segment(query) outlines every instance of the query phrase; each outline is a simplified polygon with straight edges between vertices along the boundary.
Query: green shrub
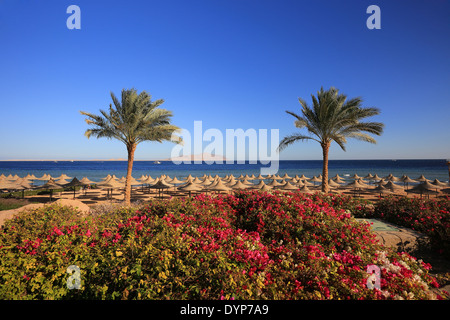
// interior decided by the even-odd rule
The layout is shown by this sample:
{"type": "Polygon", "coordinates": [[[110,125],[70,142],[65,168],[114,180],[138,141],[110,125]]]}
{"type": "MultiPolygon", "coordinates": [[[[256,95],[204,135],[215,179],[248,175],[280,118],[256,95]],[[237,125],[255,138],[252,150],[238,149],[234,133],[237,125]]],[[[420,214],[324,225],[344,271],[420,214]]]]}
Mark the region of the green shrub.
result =
{"type": "Polygon", "coordinates": [[[430,289],[439,285],[428,273],[430,266],[404,253],[399,254],[380,245],[370,231],[369,225],[357,222],[347,210],[357,205],[350,197],[315,195],[310,196],[294,192],[268,194],[255,191],[213,196],[200,195],[192,198],[155,201],[138,209],[117,207],[113,212],[84,216],[69,207],[47,207],[23,214],[6,222],[0,234],[0,299],[412,299],[428,299],[437,298],[430,289]],[[367,288],[368,265],[378,265],[381,269],[381,290],[367,288]],[[72,265],[79,267],[81,283],[79,289],[69,289],[67,282],[75,277],[66,270],[72,265]]]}

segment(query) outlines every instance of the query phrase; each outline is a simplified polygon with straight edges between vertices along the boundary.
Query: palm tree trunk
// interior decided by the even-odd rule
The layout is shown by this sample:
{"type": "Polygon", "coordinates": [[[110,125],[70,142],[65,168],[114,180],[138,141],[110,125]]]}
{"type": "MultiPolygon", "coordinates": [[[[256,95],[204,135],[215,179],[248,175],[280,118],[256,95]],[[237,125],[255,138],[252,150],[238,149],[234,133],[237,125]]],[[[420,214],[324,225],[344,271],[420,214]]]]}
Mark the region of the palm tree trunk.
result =
{"type": "Polygon", "coordinates": [[[136,149],[136,144],[129,144],[128,146],[127,144],[128,157],[128,161],[127,172],[125,188],[125,205],[129,206],[131,201],[131,184],[132,170],[134,158],[134,154],[136,149]]]}
{"type": "Polygon", "coordinates": [[[328,193],[327,192],[329,191],[328,184],[328,154],[330,146],[330,142],[326,142],[321,144],[322,145],[323,157],[323,163],[322,182],[322,192],[328,193]]]}

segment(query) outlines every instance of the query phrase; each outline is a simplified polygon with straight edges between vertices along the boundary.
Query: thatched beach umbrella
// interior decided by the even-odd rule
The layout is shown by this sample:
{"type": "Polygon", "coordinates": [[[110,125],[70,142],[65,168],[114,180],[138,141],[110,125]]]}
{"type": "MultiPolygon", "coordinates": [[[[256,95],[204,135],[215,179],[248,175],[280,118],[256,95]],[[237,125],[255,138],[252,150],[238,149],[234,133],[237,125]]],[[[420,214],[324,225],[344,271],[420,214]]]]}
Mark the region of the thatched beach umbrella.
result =
{"type": "Polygon", "coordinates": [[[272,188],[267,185],[262,186],[261,188],[257,189],[262,192],[266,192],[271,191],[272,188]]]}
{"type": "Polygon", "coordinates": [[[335,175],[337,176],[335,176],[331,179],[337,183],[342,184],[346,183],[346,181],[341,177],[337,174],[335,175]]]}
{"type": "Polygon", "coordinates": [[[404,190],[405,189],[398,185],[397,185],[391,180],[384,185],[380,185],[383,187],[393,192],[394,193],[396,193],[404,190]]]}
{"type": "Polygon", "coordinates": [[[303,185],[303,186],[299,188],[299,191],[302,193],[312,193],[315,192],[310,189],[305,185],[303,185]]]}
{"type": "Polygon", "coordinates": [[[387,183],[383,178],[378,181],[375,181],[375,184],[378,185],[383,185],[383,186],[387,183]]]}
{"type": "Polygon", "coordinates": [[[303,181],[309,180],[312,179],[307,177],[303,174],[301,174],[303,175],[298,178],[303,181]]]}
{"type": "Polygon", "coordinates": [[[98,186],[103,189],[107,189],[107,198],[109,198],[113,195],[112,194],[113,189],[121,189],[125,187],[124,183],[122,183],[111,177],[110,178],[109,180],[98,183],[97,186],[98,186]]]}
{"type": "Polygon", "coordinates": [[[63,185],[61,185],[65,188],[69,187],[73,187],[74,194],[73,192],[74,199],[76,195],[76,187],[83,187],[87,185],[77,179],[75,176],[70,182],[63,185]]]}
{"type": "Polygon", "coordinates": [[[34,189],[41,189],[50,190],[50,201],[52,201],[53,194],[53,190],[62,189],[63,189],[63,187],[55,182],[53,179],[50,179],[48,182],[43,185],[37,187],[34,189]]]}
{"type": "Polygon", "coordinates": [[[417,181],[424,182],[428,181],[429,182],[430,180],[426,178],[425,177],[422,173],[422,175],[416,179],[417,181]]]}
{"type": "Polygon", "coordinates": [[[384,177],[385,180],[387,180],[395,182],[401,181],[401,179],[397,177],[396,177],[390,173],[388,176],[384,177]]]}
{"type": "Polygon", "coordinates": [[[436,179],[432,182],[431,183],[431,184],[437,186],[438,188],[442,188],[447,187],[450,185],[447,183],[442,182],[437,179],[436,179]]]}
{"type": "Polygon", "coordinates": [[[189,193],[189,197],[191,197],[191,192],[196,192],[204,190],[202,186],[195,183],[190,182],[185,185],[177,187],[177,189],[184,191],[188,191],[189,193]]]}
{"type": "Polygon", "coordinates": [[[13,182],[6,179],[6,178],[4,179],[0,179],[0,190],[8,190],[13,189],[14,184],[13,183],[13,182]]]}
{"type": "Polygon", "coordinates": [[[299,188],[300,187],[296,186],[293,185],[287,181],[285,183],[277,187],[278,189],[285,190],[298,190],[299,188]]]}
{"type": "Polygon", "coordinates": [[[48,174],[43,174],[43,176],[39,178],[35,179],[37,180],[42,181],[47,181],[53,178],[48,174]]]}
{"type": "Polygon", "coordinates": [[[408,176],[407,175],[403,175],[401,178],[401,182],[402,180],[405,186],[406,189],[410,183],[417,183],[418,181],[412,179],[408,176]]]}
{"type": "Polygon", "coordinates": [[[173,185],[168,183],[163,180],[159,178],[158,177],[158,181],[152,185],[149,186],[149,188],[153,189],[157,189],[158,191],[158,196],[161,197],[162,197],[162,194],[163,190],[168,189],[172,187],[173,187],[173,185]]]}
{"type": "Polygon", "coordinates": [[[205,189],[213,191],[224,191],[228,192],[232,189],[224,184],[221,179],[219,179],[211,185],[205,188],[205,189]]]}
{"type": "Polygon", "coordinates": [[[425,194],[429,196],[431,194],[437,194],[438,192],[436,186],[435,186],[428,182],[430,181],[425,181],[408,190],[406,191],[409,192],[416,193],[421,195],[425,194]]]}
{"type": "Polygon", "coordinates": [[[329,187],[332,188],[340,188],[341,186],[340,184],[336,182],[333,179],[329,179],[328,184],[329,187]]]}
{"type": "Polygon", "coordinates": [[[370,189],[370,191],[373,191],[380,194],[380,199],[382,195],[383,194],[392,194],[392,191],[388,189],[382,185],[379,185],[373,189],[370,189]]]}
{"type": "Polygon", "coordinates": [[[265,187],[269,190],[273,188],[271,187],[266,185],[264,181],[262,179],[260,182],[252,187],[254,189],[258,189],[260,190],[265,187]]]}
{"type": "Polygon", "coordinates": [[[282,183],[278,182],[278,181],[274,179],[269,183],[267,183],[267,185],[273,188],[274,187],[276,187],[282,185],[282,183]]]}
{"type": "Polygon", "coordinates": [[[240,181],[242,180],[237,180],[234,184],[229,186],[230,187],[234,190],[242,190],[250,188],[251,187],[247,184],[244,184],[244,183],[240,181]]]}
{"type": "Polygon", "coordinates": [[[55,177],[54,179],[55,181],[58,180],[63,180],[72,179],[72,177],[70,177],[65,174],[61,174],[59,177],[55,177]]]}
{"type": "Polygon", "coordinates": [[[359,179],[362,179],[362,177],[361,177],[355,173],[354,175],[349,178],[357,180],[359,179]]]}
{"type": "Polygon", "coordinates": [[[88,185],[97,184],[97,182],[92,181],[86,177],[84,177],[79,181],[85,185],[88,185]]]}
{"type": "Polygon", "coordinates": [[[291,177],[286,173],[280,178],[285,179],[291,179],[291,177]]]}
{"type": "Polygon", "coordinates": [[[308,181],[313,182],[314,182],[314,187],[316,184],[316,182],[322,182],[322,179],[315,176],[313,176],[313,178],[308,181]]]}
{"type": "Polygon", "coordinates": [[[349,183],[346,185],[344,186],[350,188],[354,190],[354,194],[356,194],[358,190],[359,191],[358,194],[359,194],[361,190],[367,188],[368,186],[366,184],[360,183],[359,179],[355,179],[353,182],[349,183]]]}
{"type": "Polygon", "coordinates": [[[372,178],[373,181],[378,181],[382,179],[383,178],[379,177],[376,173],[372,178]]]}

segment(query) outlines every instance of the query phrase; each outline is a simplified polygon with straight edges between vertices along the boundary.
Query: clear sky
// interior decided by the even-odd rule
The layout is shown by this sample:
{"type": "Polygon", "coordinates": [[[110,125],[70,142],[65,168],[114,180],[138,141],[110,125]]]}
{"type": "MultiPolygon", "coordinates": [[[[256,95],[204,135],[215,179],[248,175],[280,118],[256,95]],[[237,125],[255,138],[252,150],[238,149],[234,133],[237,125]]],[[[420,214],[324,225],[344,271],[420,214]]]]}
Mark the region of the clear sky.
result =
{"type": "MultiPolygon", "coordinates": [[[[382,113],[371,120],[385,122],[385,130],[376,145],[350,140],[345,153],[334,143],[330,151],[330,159],[363,159],[450,158],[450,1],[438,0],[405,1],[395,0],[312,1],[292,0],[129,0],[125,1],[75,0],[0,0],[0,159],[95,159],[126,158],[126,148],[122,143],[111,140],[86,138],[83,133],[87,128],[80,110],[97,113],[111,104],[110,91],[119,96],[123,87],[149,91],[153,99],[165,99],[162,107],[174,111],[173,123],[192,132],[194,121],[203,121],[203,129],[279,129],[280,139],[294,132],[293,119],[285,110],[300,112],[299,96],[308,101],[320,88],[333,86],[350,97],[362,96],[365,106],[379,107],[382,113]],[[366,25],[368,5],[377,4],[381,10],[381,29],[369,30],[366,25]],[[66,23],[68,18],[67,7],[74,4],[81,8],[81,29],[68,29],[66,23]]],[[[298,142],[281,153],[280,159],[322,159],[321,147],[315,142],[298,142]]],[[[173,147],[169,142],[163,144],[146,142],[137,146],[136,159],[168,158],[173,147]]]]}

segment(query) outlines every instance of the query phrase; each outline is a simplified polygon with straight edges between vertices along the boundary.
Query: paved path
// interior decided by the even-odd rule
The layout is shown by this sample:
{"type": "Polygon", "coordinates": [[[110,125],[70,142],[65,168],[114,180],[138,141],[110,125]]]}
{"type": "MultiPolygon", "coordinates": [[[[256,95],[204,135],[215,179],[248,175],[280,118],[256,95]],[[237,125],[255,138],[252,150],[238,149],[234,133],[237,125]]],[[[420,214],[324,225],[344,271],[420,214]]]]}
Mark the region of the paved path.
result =
{"type": "Polygon", "coordinates": [[[426,240],[426,236],[411,229],[402,227],[379,220],[375,219],[355,219],[358,220],[364,220],[373,223],[372,230],[376,235],[380,242],[387,246],[393,247],[397,247],[400,251],[410,251],[417,248],[418,242],[426,240]]]}

